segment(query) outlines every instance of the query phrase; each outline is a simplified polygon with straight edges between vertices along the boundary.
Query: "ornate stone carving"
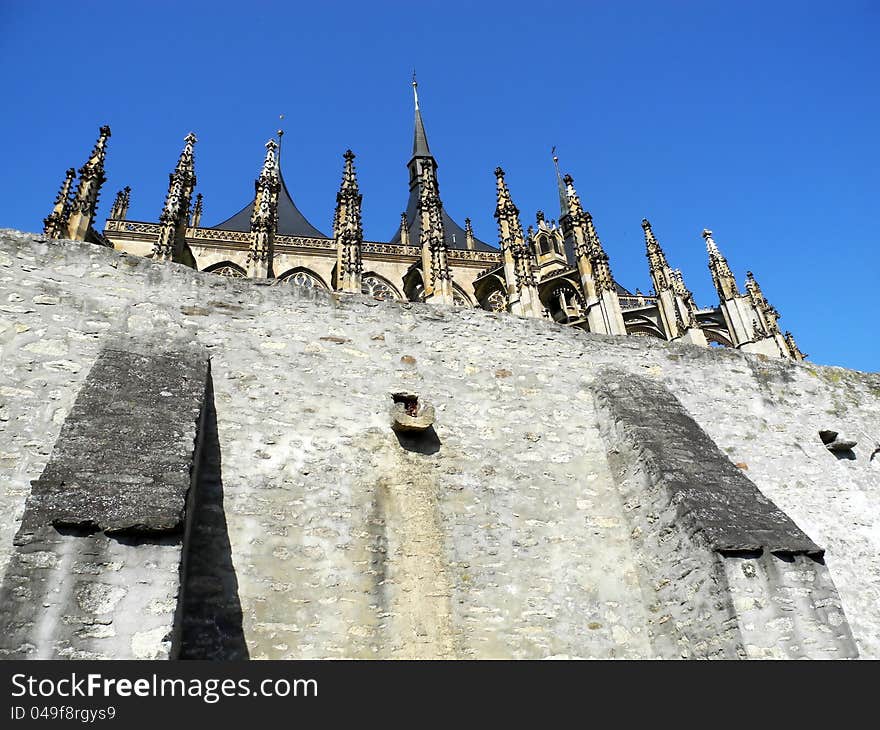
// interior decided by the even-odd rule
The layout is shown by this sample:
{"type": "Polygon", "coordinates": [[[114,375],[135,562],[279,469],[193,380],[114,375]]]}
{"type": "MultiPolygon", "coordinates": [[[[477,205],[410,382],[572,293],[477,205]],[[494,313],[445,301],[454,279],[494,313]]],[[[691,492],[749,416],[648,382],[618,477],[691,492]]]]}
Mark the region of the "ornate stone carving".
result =
{"type": "Polygon", "coordinates": [[[118,191],[109,216],[111,219],[122,220],[126,219],[130,201],[130,196],[131,188],[127,186],[123,189],[118,191]]]}
{"type": "Polygon", "coordinates": [[[252,278],[272,278],[275,236],[277,231],[278,212],[277,208],[280,189],[280,177],[276,152],[278,146],[274,139],[270,139],[265,146],[267,151],[261,172],[255,183],[255,191],[254,206],[250,224],[251,232],[251,244],[247,259],[248,267],[248,275],[252,278]]]}
{"type": "Polygon", "coordinates": [[[351,150],[347,150],[344,155],[345,162],[341,186],[337,196],[337,203],[334,216],[334,235],[337,249],[336,288],[341,291],[354,293],[361,292],[361,275],[363,270],[361,254],[363,235],[361,212],[362,197],[359,191],[354,164],[355,155],[351,150]]]}
{"type": "Polygon", "coordinates": [[[104,163],[106,155],[106,146],[111,133],[109,126],[105,125],[99,129],[99,137],[87,161],[79,170],[79,180],[76,192],[70,199],[69,214],[67,222],[67,238],[73,240],[84,241],[91,226],[97,206],[101,186],[106,180],[104,172],[104,163]]]}
{"type": "Polygon", "coordinates": [[[184,139],[185,144],[174,170],[169,176],[169,186],[164,205],[159,218],[159,230],[158,237],[153,249],[153,256],[156,260],[182,262],[184,258],[186,228],[189,218],[189,212],[192,193],[196,183],[194,168],[194,144],[198,141],[193,133],[189,133],[184,139]]]}
{"type": "Polygon", "coordinates": [[[76,172],[74,168],[69,168],[56,198],[52,212],[44,220],[43,232],[47,237],[55,239],[62,238],[67,235],[67,227],[70,214],[70,199],[71,191],[76,172]]]}

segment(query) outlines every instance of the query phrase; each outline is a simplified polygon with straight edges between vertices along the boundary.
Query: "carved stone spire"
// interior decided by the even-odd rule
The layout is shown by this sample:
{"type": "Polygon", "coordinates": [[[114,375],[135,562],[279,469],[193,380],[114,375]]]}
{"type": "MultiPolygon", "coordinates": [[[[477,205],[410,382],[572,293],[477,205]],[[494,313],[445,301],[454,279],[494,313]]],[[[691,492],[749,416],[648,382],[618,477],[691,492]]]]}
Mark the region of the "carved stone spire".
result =
{"type": "Polygon", "coordinates": [[[513,202],[504,178],[504,171],[498,166],[495,170],[497,203],[494,216],[497,220],[509,309],[514,314],[530,317],[542,317],[542,308],[538,293],[532,255],[526,245],[518,209],[513,202]]]}
{"type": "Polygon", "coordinates": [[[110,127],[104,124],[99,131],[99,137],[89,158],[79,171],[79,183],[75,194],[70,201],[70,210],[67,227],[67,238],[79,241],[84,241],[93,221],[101,187],[106,180],[104,172],[104,165],[107,141],[111,135],[110,127]]]}
{"type": "Polygon", "coordinates": [[[616,291],[608,258],[595,227],[591,214],[583,209],[580,199],[573,185],[573,179],[571,175],[566,174],[562,180],[565,184],[567,211],[566,216],[568,227],[572,229],[579,228],[579,235],[575,235],[574,245],[576,256],[584,256],[589,259],[597,292],[608,291],[616,291]]]}
{"type": "Polygon", "coordinates": [[[560,219],[565,237],[569,240],[574,252],[584,298],[589,330],[598,333],[625,335],[626,331],[619,300],[607,256],[602,245],[591,216],[582,206],[571,175],[566,174],[563,178],[565,198],[564,214],[560,219]]]}
{"type": "Polygon", "coordinates": [[[573,185],[573,179],[571,175],[566,174],[563,179],[564,186],[563,190],[565,198],[564,202],[565,206],[562,212],[561,218],[567,216],[571,218],[577,219],[582,215],[583,211],[580,199],[573,185]]]}
{"type": "Polygon", "coordinates": [[[719,307],[724,318],[730,340],[734,347],[745,351],[776,357],[793,357],[789,347],[776,322],[779,313],[769,305],[764,297],[753,276],[748,277],[745,295],[741,294],[729,265],[712,238],[712,231],[704,230],[702,235],[705,239],[709,256],[709,268],[720,300],[719,307]]]}
{"type": "Polygon", "coordinates": [[[768,302],[754,276],[752,272],[748,270],[745,287],[753,305],[759,314],[762,321],[763,328],[767,334],[774,335],[779,334],[778,320],[780,316],[777,310],[768,302]]]}
{"type": "Polygon", "coordinates": [[[189,221],[190,204],[193,190],[196,184],[196,178],[194,170],[194,145],[198,140],[192,132],[183,139],[185,143],[173,172],[169,174],[169,187],[159,221],[160,228],[158,237],[153,249],[154,260],[184,263],[186,246],[185,237],[186,228],[189,221]]]}
{"type": "Polygon", "coordinates": [[[453,304],[451,276],[442,213],[442,206],[436,184],[435,161],[431,158],[423,158],[421,162],[421,179],[419,187],[418,213],[420,222],[419,241],[422,251],[422,270],[425,300],[445,304],[453,304]]]}
{"type": "Polygon", "coordinates": [[[278,216],[278,199],[281,185],[276,151],[278,146],[274,139],[270,139],[265,146],[267,151],[259,177],[255,180],[255,195],[253,211],[250,224],[252,239],[247,261],[248,276],[252,278],[269,278],[273,276],[274,241],[277,230],[278,216]]]}
{"type": "Polygon", "coordinates": [[[672,340],[684,337],[693,344],[708,346],[705,335],[700,329],[696,314],[696,306],[692,294],[685,285],[681,271],[671,268],[664,252],[653,232],[648,219],[642,219],[642,225],[646,242],[646,254],[648,259],[650,274],[657,298],[660,323],[667,338],[672,340]]]}
{"type": "Polygon", "coordinates": [[[70,213],[70,196],[76,172],[74,168],[69,168],[66,172],[65,178],[57,195],[52,212],[44,220],[44,227],[43,231],[46,236],[53,239],[63,238],[67,236],[67,226],[70,213]]]}
{"type": "Polygon", "coordinates": [[[715,287],[721,300],[727,300],[740,296],[736,281],[726,259],[719,250],[712,237],[712,231],[704,229],[702,234],[706,242],[709,259],[709,267],[715,287]]]}
{"type": "Polygon", "coordinates": [[[474,233],[472,227],[470,218],[465,218],[466,249],[470,250],[474,250],[475,246],[475,240],[474,233]]]}
{"type": "Polygon", "coordinates": [[[337,251],[336,288],[343,292],[360,293],[362,269],[361,248],[363,241],[361,210],[362,196],[359,191],[354,164],[355,155],[350,149],[344,153],[344,167],[341,185],[338,193],[334,219],[334,234],[337,251]]]}
{"type": "Polygon", "coordinates": [[[804,361],[807,357],[806,353],[801,352],[791,332],[787,330],[784,334],[784,339],[788,349],[790,358],[796,361],[804,361]]]}
{"type": "Polygon", "coordinates": [[[199,192],[196,197],[196,201],[193,207],[193,210],[190,222],[191,227],[195,228],[199,227],[203,211],[203,195],[199,192]]]}
{"type": "Polygon", "coordinates": [[[650,223],[647,219],[643,219],[641,224],[645,235],[647,256],[649,264],[649,268],[652,279],[654,283],[655,291],[659,292],[660,290],[671,287],[671,283],[669,279],[670,266],[660,245],[653,233],[650,223]]]}
{"type": "Polygon", "coordinates": [[[410,235],[409,224],[407,220],[407,216],[406,212],[401,212],[401,245],[407,246],[411,245],[410,242],[410,235]]]}
{"type": "Polygon", "coordinates": [[[130,196],[131,188],[127,186],[121,190],[118,191],[109,216],[110,219],[120,220],[124,220],[127,216],[128,209],[130,204],[130,196]]]}
{"type": "Polygon", "coordinates": [[[616,291],[608,257],[595,228],[592,217],[588,211],[584,211],[584,215],[589,243],[589,253],[593,267],[598,292],[607,291],[616,291]]]}
{"type": "Polygon", "coordinates": [[[670,278],[673,292],[684,302],[686,310],[690,314],[690,319],[685,319],[687,326],[699,326],[696,319],[697,306],[693,294],[686,286],[683,279],[683,275],[680,269],[670,269],[670,278]]]}

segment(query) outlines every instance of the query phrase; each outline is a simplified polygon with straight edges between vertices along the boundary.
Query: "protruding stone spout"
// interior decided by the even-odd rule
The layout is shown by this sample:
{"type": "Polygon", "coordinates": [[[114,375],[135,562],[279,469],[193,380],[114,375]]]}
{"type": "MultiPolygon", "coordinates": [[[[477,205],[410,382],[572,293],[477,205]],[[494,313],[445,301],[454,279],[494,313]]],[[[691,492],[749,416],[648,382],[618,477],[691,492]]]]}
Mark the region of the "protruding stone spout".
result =
{"type": "Polygon", "coordinates": [[[434,407],[428,403],[419,404],[419,397],[416,393],[404,392],[396,392],[391,394],[393,401],[391,412],[391,425],[393,430],[399,433],[419,433],[427,431],[433,425],[435,416],[434,407]]]}

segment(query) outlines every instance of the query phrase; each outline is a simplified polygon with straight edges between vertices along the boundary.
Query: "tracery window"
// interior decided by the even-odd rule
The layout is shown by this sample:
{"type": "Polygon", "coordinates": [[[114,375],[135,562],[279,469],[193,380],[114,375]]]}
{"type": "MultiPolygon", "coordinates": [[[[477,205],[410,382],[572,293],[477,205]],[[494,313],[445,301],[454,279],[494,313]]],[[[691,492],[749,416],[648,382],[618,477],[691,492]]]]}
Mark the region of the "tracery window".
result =
{"type": "Polygon", "coordinates": [[[464,295],[457,288],[453,287],[453,306],[470,307],[470,303],[464,295]]]}
{"type": "Polygon", "coordinates": [[[301,270],[277,279],[275,283],[292,284],[307,288],[324,290],[327,287],[314,275],[306,271],[301,270]]]}
{"type": "Polygon", "coordinates": [[[388,283],[377,277],[373,276],[367,276],[362,279],[361,289],[362,293],[383,300],[395,300],[398,298],[396,293],[388,283]]]}
{"type": "Polygon", "coordinates": [[[208,273],[213,273],[222,276],[234,278],[245,278],[245,274],[241,270],[234,266],[230,265],[223,265],[213,269],[208,273]]]}

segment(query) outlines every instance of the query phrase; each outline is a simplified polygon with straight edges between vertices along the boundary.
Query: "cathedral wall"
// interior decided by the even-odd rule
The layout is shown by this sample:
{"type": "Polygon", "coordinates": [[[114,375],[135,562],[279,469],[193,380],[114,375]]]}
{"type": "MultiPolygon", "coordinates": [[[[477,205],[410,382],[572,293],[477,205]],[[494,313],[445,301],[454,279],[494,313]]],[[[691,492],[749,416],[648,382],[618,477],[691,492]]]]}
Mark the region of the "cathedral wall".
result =
{"type": "Polygon", "coordinates": [[[189,246],[195,259],[197,269],[201,271],[209,267],[222,262],[228,261],[236,264],[246,271],[248,250],[236,250],[226,248],[197,246],[189,246]]]}
{"type": "MultiPolygon", "coordinates": [[[[79,243],[42,241],[40,236],[2,232],[0,244],[0,571],[6,571],[31,481],[40,475],[78,391],[104,344],[121,334],[197,342],[210,354],[217,433],[215,500],[207,506],[216,524],[204,534],[221,546],[186,589],[203,610],[238,608],[241,635],[251,657],[454,657],[665,656],[665,612],[655,612],[657,586],[644,579],[627,500],[614,475],[593,394],[601,366],[612,365],[664,385],[732,463],[821,547],[861,656],[880,658],[880,489],[880,457],[870,458],[880,434],[880,376],[638,337],[607,337],[508,315],[342,296],[227,279],[79,243]],[[398,438],[389,426],[390,393],[411,390],[437,409],[433,437],[417,443],[398,438]],[[817,436],[825,428],[857,441],[852,459],[834,457],[817,436]]],[[[763,629],[764,614],[741,615],[748,645],[762,646],[791,631],[783,619],[763,629]]],[[[723,568],[731,605],[754,589],[738,563],[723,568]]],[[[798,562],[788,569],[782,606],[816,575],[798,562]]],[[[770,586],[775,564],[767,563],[755,573],[770,586]]],[[[209,655],[198,642],[188,655],[209,655]]]]}
{"type": "Polygon", "coordinates": [[[328,288],[332,288],[332,273],[336,263],[336,250],[330,250],[319,253],[308,252],[289,254],[280,254],[276,252],[273,261],[273,269],[276,276],[281,276],[295,268],[305,268],[317,274],[328,288]]]}
{"type": "Polygon", "coordinates": [[[114,249],[138,256],[147,256],[151,254],[154,246],[154,241],[137,240],[124,237],[111,233],[108,236],[105,231],[105,237],[113,244],[114,249]]]}

